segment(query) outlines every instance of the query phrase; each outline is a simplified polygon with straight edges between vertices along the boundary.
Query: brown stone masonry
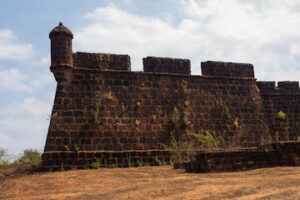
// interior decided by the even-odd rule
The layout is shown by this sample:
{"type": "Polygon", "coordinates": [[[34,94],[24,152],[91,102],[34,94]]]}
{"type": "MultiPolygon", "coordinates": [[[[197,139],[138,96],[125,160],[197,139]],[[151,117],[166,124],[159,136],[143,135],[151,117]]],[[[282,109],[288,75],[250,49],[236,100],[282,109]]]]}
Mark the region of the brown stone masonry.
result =
{"type": "Polygon", "coordinates": [[[75,69],[76,68],[86,68],[93,69],[110,70],[114,70],[131,71],[130,58],[128,55],[119,55],[104,53],[88,53],[78,52],[73,54],[73,60],[75,69]]]}
{"type": "Polygon", "coordinates": [[[196,159],[192,162],[186,163],[182,167],[186,169],[189,172],[211,172],[234,171],[259,168],[267,167],[286,166],[300,166],[300,142],[287,142],[285,143],[277,143],[259,148],[239,150],[224,152],[200,152],[196,155],[196,159]]]}
{"type": "Polygon", "coordinates": [[[189,75],[191,74],[191,70],[190,61],[187,59],[181,59],[163,58],[151,57],[147,57],[143,59],[144,71],[144,72],[161,73],[168,73],[173,74],[171,73],[178,74],[185,74],[189,75]]]}
{"type": "Polygon", "coordinates": [[[171,126],[170,120],[175,108],[187,115],[189,123],[187,129],[192,132],[203,129],[225,134],[225,139],[234,136],[241,147],[251,147],[266,143],[279,136],[279,140],[291,140],[299,136],[300,108],[300,92],[298,82],[280,82],[277,89],[274,82],[256,82],[252,64],[227,63],[207,61],[201,64],[203,76],[191,75],[189,60],[151,57],[144,58],[144,72],[131,72],[130,57],[125,55],[72,52],[72,43],[73,33],[61,24],[50,33],[51,45],[51,69],[57,82],[57,86],[50,124],[43,156],[43,166],[45,170],[57,169],[63,167],[84,167],[98,158],[103,166],[111,164],[123,167],[128,163],[128,155],[132,155],[132,163],[143,162],[153,164],[156,157],[167,162],[169,155],[163,148],[163,144],[168,144],[171,126]],[[278,120],[275,115],[282,110],[286,115],[285,119],[278,120]],[[134,155],[129,154],[134,151],[134,155]]]}
{"type": "Polygon", "coordinates": [[[275,82],[256,82],[260,90],[260,94],[263,100],[263,104],[264,110],[265,120],[268,125],[270,133],[273,137],[277,136],[281,141],[288,141],[296,139],[300,134],[300,97],[299,82],[278,82],[278,87],[275,87],[275,82]],[[287,114],[285,120],[278,119],[276,115],[281,111],[287,114]]]}

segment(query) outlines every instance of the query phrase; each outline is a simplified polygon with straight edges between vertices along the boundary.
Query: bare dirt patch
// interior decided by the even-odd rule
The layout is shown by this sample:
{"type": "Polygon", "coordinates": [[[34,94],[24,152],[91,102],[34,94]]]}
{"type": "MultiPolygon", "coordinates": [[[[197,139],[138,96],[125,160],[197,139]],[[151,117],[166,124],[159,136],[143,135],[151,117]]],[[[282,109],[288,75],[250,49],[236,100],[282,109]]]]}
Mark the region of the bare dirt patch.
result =
{"type": "Polygon", "coordinates": [[[118,168],[114,169],[83,170],[35,174],[31,175],[24,175],[6,176],[0,173],[0,200],[13,199],[24,199],[39,200],[46,199],[50,200],[73,199],[77,200],[106,199],[186,199],[200,200],[227,199],[251,200],[258,199],[264,200],[275,199],[287,199],[300,200],[300,167],[287,167],[265,168],[241,172],[223,173],[212,173],[198,174],[186,173],[182,170],[175,170],[168,166],[163,166],[159,167],[143,167],[122,169],[118,168]]]}

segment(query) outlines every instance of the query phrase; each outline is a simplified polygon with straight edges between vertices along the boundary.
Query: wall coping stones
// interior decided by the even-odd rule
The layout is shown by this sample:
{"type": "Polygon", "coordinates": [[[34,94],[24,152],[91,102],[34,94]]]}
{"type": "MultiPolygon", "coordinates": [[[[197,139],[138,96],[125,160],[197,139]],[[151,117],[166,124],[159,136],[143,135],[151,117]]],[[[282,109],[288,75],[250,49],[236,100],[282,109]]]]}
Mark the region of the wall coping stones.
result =
{"type": "Polygon", "coordinates": [[[201,66],[202,72],[203,75],[221,77],[239,77],[254,78],[254,73],[253,66],[252,64],[240,63],[225,62],[213,61],[208,61],[204,62],[201,62],[201,66]]]}
{"type": "Polygon", "coordinates": [[[278,84],[277,88],[274,81],[258,81],[257,84],[258,87],[263,94],[287,94],[285,93],[294,94],[300,94],[299,82],[297,81],[282,81],[278,82],[278,84]]]}
{"type": "Polygon", "coordinates": [[[161,73],[183,74],[191,75],[191,69],[190,60],[186,59],[171,58],[163,57],[145,57],[147,58],[143,58],[143,60],[144,72],[161,73]]]}

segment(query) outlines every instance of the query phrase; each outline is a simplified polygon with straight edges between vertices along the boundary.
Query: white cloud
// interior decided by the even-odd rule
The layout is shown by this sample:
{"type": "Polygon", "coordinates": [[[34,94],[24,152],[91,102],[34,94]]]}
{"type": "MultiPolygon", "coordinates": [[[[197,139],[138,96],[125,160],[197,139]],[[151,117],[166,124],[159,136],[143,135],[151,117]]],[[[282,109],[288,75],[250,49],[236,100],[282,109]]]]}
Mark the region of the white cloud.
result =
{"type": "Polygon", "coordinates": [[[0,38],[3,40],[10,40],[15,39],[15,37],[13,33],[12,32],[12,31],[4,29],[5,30],[0,30],[0,38]]]}
{"type": "Polygon", "coordinates": [[[142,70],[142,57],[151,56],[162,56],[188,58],[192,60],[192,74],[200,74],[200,61],[211,60],[218,60],[238,62],[249,62],[255,65],[256,76],[261,80],[299,80],[300,72],[298,65],[300,58],[299,50],[300,40],[300,12],[296,9],[300,4],[298,0],[287,1],[281,0],[252,1],[248,0],[213,0],[207,1],[181,0],[185,15],[176,27],[164,20],[154,17],[145,17],[123,11],[111,6],[104,8],[98,8],[84,17],[88,21],[87,25],[75,33],[74,46],[76,50],[87,51],[129,54],[132,59],[133,70],[142,70]]]}
{"type": "Polygon", "coordinates": [[[49,123],[47,119],[50,112],[50,102],[40,101],[33,97],[24,99],[22,102],[13,102],[7,105],[0,106],[1,113],[0,118],[0,147],[4,148],[8,150],[10,154],[16,154],[22,152],[26,148],[36,148],[42,150],[45,143],[45,140],[49,123]]]}
{"type": "Polygon", "coordinates": [[[34,54],[34,51],[32,45],[27,43],[21,42],[19,41],[11,30],[1,29],[0,30],[0,59],[5,59],[18,60],[20,61],[32,58],[34,54]]]}
{"type": "Polygon", "coordinates": [[[14,91],[33,92],[34,90],[50,84],[50,83],[54,83],[54,78],[52,74],[49,69],[50,63],[50,54],[49,56],[42,58],[39,60],[33,61],[32,63],[28,63],[32,66],[36,66],[36,68],[27,68],[28,70],[24,72],[19,70],[18,68],[5,69],[1,70],[0,68],[0,79],[2,82],[0,86],[0,91],[14,91]]]}
{"type": "Polygon", "coordinates": [[[28,82],[29,85],[35,89],[42,88],[44,86],[50,86],[51,84],[52,88],[55,84],[55,80],[53,75],[49,72],[48,73],[44,72],[37,72],[39,73],[34,73],[30,76],[34,76],[35,78],[28,82]]]}
{"type": "Polygon", "coordinates": [[[142,70],[141,60],[144,55],[151,55],[155,54],[159,56],[167,55],[167,53],[162,53],[161,49],[165,50],[167,49],[160,46],[173,41],[171,37],[169,37],[168,33],[177,31],[171,25],[164,22],[157,18],[151,18],[139,16],[122,11],[112,7],[108,7],[106,8],[98,8],[93,12],[86,15],[86,19],[92,20],[92,23],[85,27],[75,35],[74,45],[80,50],[93,51],[98,51],[116,53],[130,54],[133,65],[141,65],[134,68],[137,70],[142,70]]]}
{"type": "Polygon", "coordinates": [[[46,57],[42,57],[42,58],[33,62],[33,65],[39,67],[49,67],[51,64],[51,60],[50,55],[49,53],[46,57]]]}
{"type": "Polygon", "coordinates": [[[3,90],[13,90],[20,91],[31,92],[32,90],[31,86],[30,85],[26,83],[27,77],[21,73],[18,69],[12,68],[14,69],[8,69],[0,70],[0,81],[1,79],[0,91],[3,90]]]}
{"type": "Polygon", "coordinates": [[[34,61],[33,62],[33,66],[35,66],[36,67],[29,76],[33,78],[29,81],[29,83],[30,85],[35,88],[39,88],[43,86],[48,85],[51,83],[54,83],[54,77],[52,73],[51,73],[49,69],[51,60],[50,59],[50,54],[49,54],[45,57],[43,57],[38,60],[34,61]]]}

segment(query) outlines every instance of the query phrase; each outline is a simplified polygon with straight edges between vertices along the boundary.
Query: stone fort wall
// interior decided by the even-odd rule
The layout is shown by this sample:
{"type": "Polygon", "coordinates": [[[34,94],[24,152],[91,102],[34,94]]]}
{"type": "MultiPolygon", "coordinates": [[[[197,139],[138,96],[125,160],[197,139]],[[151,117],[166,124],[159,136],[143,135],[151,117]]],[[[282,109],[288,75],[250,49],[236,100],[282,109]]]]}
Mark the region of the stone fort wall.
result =
{"type": "MultiPolygon", "coordinates": [[[[128,158],[132,163],[143,162],[151,164],[157,159],[168,161],[169,153],[163,149],[162,144],[168,144],[172,125],[169,120],[174,114],[175,107],[180,114],[187,118],[187,131],[196,132],[202,129],[222,133],[225,138],[234,138],[242,147],[252,147],[274,141],[276,137],[282,140],[291,140],[299,136],[300,120],[300,91],[298,82],[279,82],[276,88],[274,82],[257,82],[254,76],[253,66],[249,64],[217,62],[209,61],[201,63],[202,76],[191,75],[190,61],[186,59],[180,59],[149,57],[143,58],[144,72],[131,72],[130,57],[126,55],[86,53],[80,52],[74,53],[68,50],[59,50],[63,48],[70,48],[70,33],[64,34],[54,32],[51,36],[52,41],[58,33],[58,37],[69,42],[59,42],[58,50],[62,55],[56,52],[51,55],[51,69],[57,81],[57,86],[50,124],[43,156],[43,166],[46,170],[77,167],[84,167],[98,158],[103,166],[113,164],[117,166],[128,166],[128,158]],[[286,112],[286,118],[282,120],[277,119],[276,114],[280,111],[286,112]]],[[[51,51],[55,51],[56,40],[51,51]]]]}

